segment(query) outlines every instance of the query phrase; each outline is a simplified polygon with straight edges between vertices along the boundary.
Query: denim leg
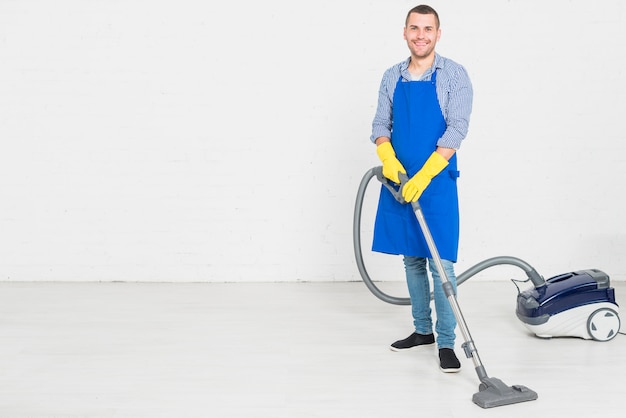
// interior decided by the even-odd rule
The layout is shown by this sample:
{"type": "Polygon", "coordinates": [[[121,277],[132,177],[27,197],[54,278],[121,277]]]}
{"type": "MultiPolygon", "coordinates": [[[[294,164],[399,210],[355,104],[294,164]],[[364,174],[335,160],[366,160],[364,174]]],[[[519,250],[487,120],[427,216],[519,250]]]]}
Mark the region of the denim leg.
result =
{"type": "Polygon", "coordinates": [[[432,320],[430,304],[430,285],[426,268],[426,259],[424,258],[409,256],[405,256],[403,260],[404,261],[407,283],[411,304],[412,314],[416,333],[423,334],[432,334],[432,320]]]}
{"type": "MultiPolygon", "coordinates": [[[[437,342],[438,348],[454,348],[456,321],[452,308],[444,293],[441,279],[433,260],[429,258],[429,268],[433,277],[434,295],[435,308],[437,317],[435,328],[437,335],[437,342]]],[[[454,264],[448,260],[441,260],[448,279],[453,286],[455,294],[457,290],[456,283],[456,277],[454,271],[454,264]]]]}

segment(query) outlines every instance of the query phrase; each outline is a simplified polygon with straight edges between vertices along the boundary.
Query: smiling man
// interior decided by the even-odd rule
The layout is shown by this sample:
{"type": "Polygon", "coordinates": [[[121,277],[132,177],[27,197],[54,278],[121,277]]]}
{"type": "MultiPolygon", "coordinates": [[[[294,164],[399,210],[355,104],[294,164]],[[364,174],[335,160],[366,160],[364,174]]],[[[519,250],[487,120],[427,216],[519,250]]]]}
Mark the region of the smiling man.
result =
{"type": "MultiPolygon", "coordinates": [[[[385,71],[380,87],[377,110],[373,121],[371,139],[377,146],[377,153],[383,165],[383,175],[395,183],[400,183],[399,173],[406,174],[409,180],[402,186],[401,194],[407,202],[419,201],[439,252],[448,278],[456,291],[456,279],[454,268],[458,253],[459,221],[457,182],[459,175],[456,152],[467,134],[472,105],[473,91],[469,77],[463,66],[436,53],[435,48],[441,36],[439,16],[432,7],[420,4],[407,13],[403,35],[411,57],[385,71]]],[[[400,351],[437,342],[441,371],[456,372],[460,370],[460,363],[454,352],[456,320],[443,290],[440,278],[410,204],[399,204],[388,190],[382,186],[374,229],[373,251],[402,255],[412,308],[414,331],[410,336],[391,345],[391,350],[400,351]],[[435,339],[430,304],[430,286],[426,265],[432,274],[436,314],[435,339]]]]}

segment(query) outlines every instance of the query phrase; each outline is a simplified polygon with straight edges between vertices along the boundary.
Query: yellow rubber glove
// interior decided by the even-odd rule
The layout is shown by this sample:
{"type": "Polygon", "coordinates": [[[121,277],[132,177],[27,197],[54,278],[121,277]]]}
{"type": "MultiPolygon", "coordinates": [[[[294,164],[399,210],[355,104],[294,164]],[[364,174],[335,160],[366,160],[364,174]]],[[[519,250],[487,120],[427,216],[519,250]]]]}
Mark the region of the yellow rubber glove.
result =
{"type": "Polygon", "coordinates": [[[377,146],[377,154],[379,158],[383,163],[383,167],[382,171],[384,176],[385,177],[398,184],[400,183],[399,177],[399,173],[406,174],[406,170],[397,158],[394,150],[390,142],[386,141],[377,146]]]}
{"type": "Polygon", "coordinates": [[[402,195],[406,202],[416,202],[434,177],[438,174],[448,165],[448,160],[440,154],[434,151],[421,168],[402,188],[402,195]]]}

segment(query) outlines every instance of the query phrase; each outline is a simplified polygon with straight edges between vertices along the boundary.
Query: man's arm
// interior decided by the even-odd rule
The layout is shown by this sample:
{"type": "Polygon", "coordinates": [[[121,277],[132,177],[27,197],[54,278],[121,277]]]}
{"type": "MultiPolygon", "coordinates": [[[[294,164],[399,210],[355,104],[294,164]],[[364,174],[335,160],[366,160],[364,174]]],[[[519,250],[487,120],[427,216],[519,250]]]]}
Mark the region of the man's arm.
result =
{"type": "Polygon", "coordinates": [[[452,76],[448,98],[446,122],[447,127],[444,133],[437,143],[438,147],[458,150],[463,140],[467,135],[473,99],[473,90],[471,82],[465,69],[460,65],[452,76]]]}
{"type": "Polygon", "coordinates": [[[451,148],[442,147],[438,146],[435,151],[447,160],[450,160],[455,153],[456,151],[455,149],[451,148]]]}
{"type": "Polygon", "coordinates": [[[379,88],[376,112],[372,124],[372,132],[370,140],[378,145],[376,141],[380,138],[385,138],[388,142],[391,135],[392,125],[393,91],[391,91],[390,78],[394,77],[396,72],[392,69],[388,69],[383,76],[379,88]]]}

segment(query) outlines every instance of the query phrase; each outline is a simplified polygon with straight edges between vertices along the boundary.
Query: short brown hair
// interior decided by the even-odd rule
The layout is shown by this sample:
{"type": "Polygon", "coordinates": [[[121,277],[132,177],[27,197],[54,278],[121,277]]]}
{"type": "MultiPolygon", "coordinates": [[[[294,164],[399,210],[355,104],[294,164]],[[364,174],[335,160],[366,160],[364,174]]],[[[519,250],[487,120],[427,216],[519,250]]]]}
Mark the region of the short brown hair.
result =
{"type": "Polygon", "coordinates": [[[411,13],[415,13],[427,15],[427,14],[431,14],[435,16],[437,28],[438,29],[440,25],[440,22],[438,14],[431,6],[425,5],[418,5],[410,10],[407,14],[405,22],[405,26],[407,24],[411,13]]]}

